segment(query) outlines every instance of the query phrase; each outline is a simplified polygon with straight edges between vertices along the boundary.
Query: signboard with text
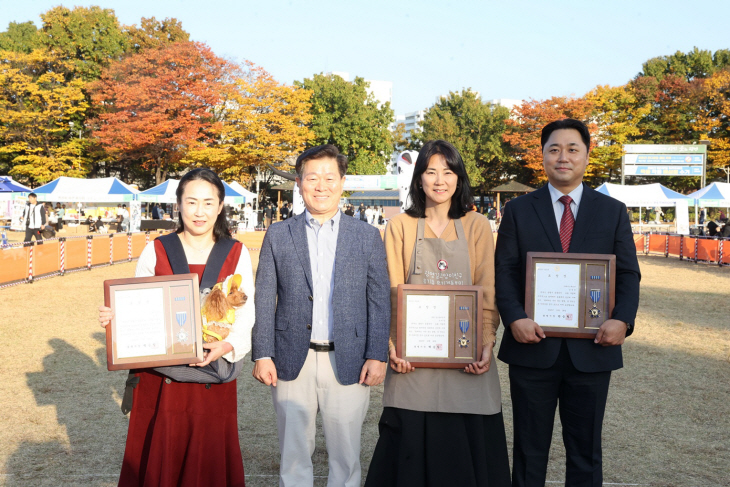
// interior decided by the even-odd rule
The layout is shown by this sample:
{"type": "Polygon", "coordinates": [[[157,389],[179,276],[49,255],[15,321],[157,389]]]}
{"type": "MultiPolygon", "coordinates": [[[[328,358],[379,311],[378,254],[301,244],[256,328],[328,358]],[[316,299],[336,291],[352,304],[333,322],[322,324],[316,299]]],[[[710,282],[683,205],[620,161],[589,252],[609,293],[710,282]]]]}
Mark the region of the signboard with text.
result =
{"type": "Polygon", "coordinates": [[[655,144],[648,144],[644,145],[623,145],[625,154],[622,159],[622,179],[626,176],[701,176],[704,181],[707,150],[707,146],[703,145],[687,144],[665,145],[655,144]]]}

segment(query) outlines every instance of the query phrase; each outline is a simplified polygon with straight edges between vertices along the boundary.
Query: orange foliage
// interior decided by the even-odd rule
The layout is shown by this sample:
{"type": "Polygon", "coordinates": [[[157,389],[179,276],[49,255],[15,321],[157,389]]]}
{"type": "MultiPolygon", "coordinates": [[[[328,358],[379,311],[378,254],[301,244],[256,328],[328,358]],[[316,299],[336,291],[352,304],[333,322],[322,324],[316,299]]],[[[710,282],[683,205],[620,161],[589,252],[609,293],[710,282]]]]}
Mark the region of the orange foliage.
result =
{"type": "Polygon", "coordinates": [[[565,118],[574,118],[586,122],[593,137],[597,129],[597,125],[590,120],[594,105],[589,101],[583,98],[554,97],[549,99],[540,101],[536,100],[524,101],[523,104],[514,108],[510,119],[506,120],[507,129],[503,137],[504,141],[511,146],[512,153],[516,156],[523,166],[532,172],[532,184],[544,183],[547,179],[542,168],[542,154],[540,142],[541,131],[544,126],[553,121],[565,118]]]}
{"type": "Polygon", "coordinates": [[[127,163],[141,163],[145,169],[156,171],[157,184],[165,180],[169,171],[178,169],[179,162],[191,146],[209,139],[209,131],[215,127],[211,111],[220,103],[227,64],[202,43],[178,42],[165,45],[157,49],[147,49],[113,64],[103,72],[101,78],[91,85],[92,98],[100,114],[91,124],[94,136],[109,155],[127,163]]]}

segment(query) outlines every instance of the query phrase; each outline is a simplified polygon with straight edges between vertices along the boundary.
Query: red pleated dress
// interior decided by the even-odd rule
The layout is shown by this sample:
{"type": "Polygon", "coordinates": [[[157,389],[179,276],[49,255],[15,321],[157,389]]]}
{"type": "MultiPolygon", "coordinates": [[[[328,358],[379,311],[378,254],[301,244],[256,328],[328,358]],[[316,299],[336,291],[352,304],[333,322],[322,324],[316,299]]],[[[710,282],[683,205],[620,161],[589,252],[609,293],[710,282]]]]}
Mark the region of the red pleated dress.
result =
{"type": "MultiPolygon", "coordinates": [[[[148,368],[135,371],[140,380],[133,393],[133,402],[122,468],[118,485],[123,487],[140,486],[245,486],[244,473],[238,433],[236,380],[223,384],[177,383],[148,368]]],[[[240,242],[236,242],[225,260],[217,282],[234,273],[242,248],[240,242]]],[[[156,262],[155,275],[173,275],[172,269],[162,243],[155,240],[156,262]]],[[[202,278],[205,265],[189,265],[190,271],[202,278]]]]}

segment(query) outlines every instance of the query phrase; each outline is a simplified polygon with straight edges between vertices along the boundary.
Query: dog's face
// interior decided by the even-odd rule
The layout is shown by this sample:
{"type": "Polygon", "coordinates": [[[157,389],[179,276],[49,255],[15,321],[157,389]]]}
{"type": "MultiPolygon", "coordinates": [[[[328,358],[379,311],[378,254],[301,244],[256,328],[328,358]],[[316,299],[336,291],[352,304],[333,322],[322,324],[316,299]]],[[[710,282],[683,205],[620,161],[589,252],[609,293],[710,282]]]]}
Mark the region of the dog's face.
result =
{"type": "Polygon", "coordinates": [[[238,308],[244,305],[247,301],[247,297],[245,293],[239,289],[232,289],[226,298],[229,305],[234,308],[238,308]]]}

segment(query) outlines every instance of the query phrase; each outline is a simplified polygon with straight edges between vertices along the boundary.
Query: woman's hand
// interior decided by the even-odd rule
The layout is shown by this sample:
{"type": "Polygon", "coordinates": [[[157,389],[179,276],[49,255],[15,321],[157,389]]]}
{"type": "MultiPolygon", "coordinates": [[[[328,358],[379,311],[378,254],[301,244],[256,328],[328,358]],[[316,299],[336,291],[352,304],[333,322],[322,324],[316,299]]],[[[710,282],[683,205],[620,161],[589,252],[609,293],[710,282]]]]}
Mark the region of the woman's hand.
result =
{"type": "Polygon", "coordinates": [[[410,363],[403,359],[397,357],[395,347],[389,351],[390,366],[393,371],[405,374],[413,371],[416,369],[410,363]]]}
{"type": "Polygon", "coordinates": [[[111,308],[102,305],[99,309],[99,318],[100,326],[104,328],[109,325],[113,317],[113,314],[111,308]]]}
{"type": "Polygon", "coordinates": [[[225,354],[233,350],[233,346],[229,343],[224,341],[216,341],[218,342],[203,343],[202,347],[206,350],[204,353],[204,361],[196,364],[191,364],[191,366],[203,367],[223,356],[225,354]]]}
{"type": "Polygon", "coordinates": [[[465,367],[464,372],[477,375],[480,375],[488,371],[491,365],[492,351],[494,343],[489,344],[484,346],[482,352],[480,361],[472,363],[465,367]]]}

